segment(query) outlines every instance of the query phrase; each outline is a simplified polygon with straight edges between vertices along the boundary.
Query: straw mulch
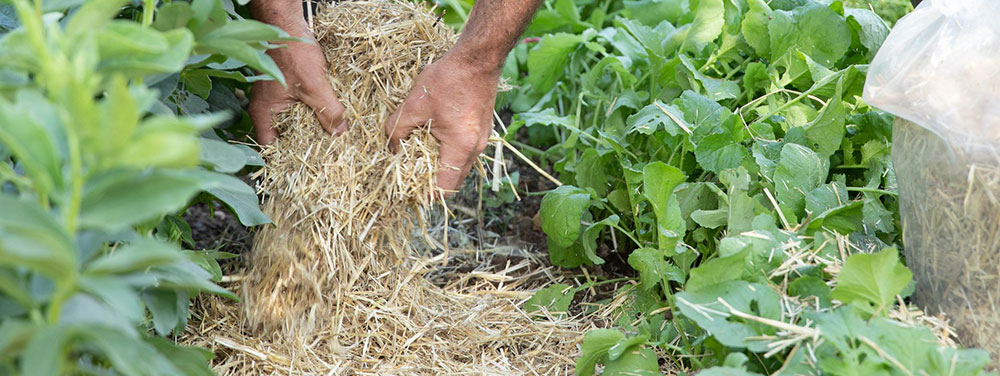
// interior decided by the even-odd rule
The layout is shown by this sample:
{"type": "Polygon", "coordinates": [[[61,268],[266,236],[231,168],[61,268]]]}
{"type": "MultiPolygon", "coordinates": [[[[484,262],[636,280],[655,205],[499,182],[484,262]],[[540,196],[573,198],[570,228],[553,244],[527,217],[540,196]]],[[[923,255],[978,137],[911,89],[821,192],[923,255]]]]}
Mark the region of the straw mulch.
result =
{"type": "Polygon", "coordinates": [[[415,4],[377,1],[336,3],[317,13],[312,25],[333,69],[332,85],[341,96],[353,129],[336,138],[324,133],[310,109],[299,103],[276,117],[281,137],[261,153],[269,164],[257,177],[264,197],[264,210],[276,223],[259,231],[245,271],[228,286],[242,297],[241,304],[218,298],[201,299],[191,320],[185,342],[211,348],[216,351],[215,369],[221,375],[314,374],[319,375],[358,374],[428,375],[451,374],[569,374],[585,325],[570,319],[535,320],[519,308],[530,292],[513,290],[517,278],[497,273],[466,275],[442,289],[423,277],[447,261],[447,253],[417,257],[409,241],[413,231],[426,234],[428,209],[434,205],[437,145],[426,129],[416,132],[396,154],[389,153],[382,123],[402,101],[421,68],[443,54],[455,42],[454,34],[430,12],[415,4]],[[501,283],[469,283],[480,278],[501,283]]]}

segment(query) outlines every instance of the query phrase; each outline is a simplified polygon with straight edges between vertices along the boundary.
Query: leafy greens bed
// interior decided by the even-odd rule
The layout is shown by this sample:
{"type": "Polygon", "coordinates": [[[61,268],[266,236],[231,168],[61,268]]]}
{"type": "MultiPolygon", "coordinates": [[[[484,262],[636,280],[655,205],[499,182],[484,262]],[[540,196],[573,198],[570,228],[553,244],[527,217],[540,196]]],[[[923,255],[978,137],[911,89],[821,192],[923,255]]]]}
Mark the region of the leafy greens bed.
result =
{"type": "MultiPolygon", "coordinates": [[[[505,77],[518,88],[500,99],[517,114],[505,137],[516,144],[518,134],[556,171],[564,185],[545,194],[539,214],[553,265],[571,268],[624,261],[636,276],[601,307],[619,314],[615,329],[592,330],[585,336],[576,374],[591,375],[599,363],[607,375],[658,374],[661,366],[706,375],[977,375],[990,360],[986,352],[943,347],[929,328],[899,321],[893,312],[910,312],[900,304],[912,290],[912,274],[901,262],[895,248],[899,243],[895,179],[890,161],[891,117],[866,105],[860,98],[868,64],[889,32],[889,24],[871,10],[846,7],[841,1],[793,0],[555,0],[546,3],[505,65],[505,77]]],[[[533,307],[565,312],[578,289],[559,284],[542,290],[528,304],[533,307]]]]}

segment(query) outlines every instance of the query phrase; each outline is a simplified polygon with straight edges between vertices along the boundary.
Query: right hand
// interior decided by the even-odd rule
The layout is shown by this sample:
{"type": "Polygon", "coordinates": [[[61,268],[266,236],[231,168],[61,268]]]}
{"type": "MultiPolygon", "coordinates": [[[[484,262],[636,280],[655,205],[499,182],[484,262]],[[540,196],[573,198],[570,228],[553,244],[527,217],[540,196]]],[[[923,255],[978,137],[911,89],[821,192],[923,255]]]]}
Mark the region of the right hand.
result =
{"type": "Polygon", "coordinates": [[[344,116],[344,109],[328,80],[328,64],[319,45],[310,37],[311,43],[291,42],[285,47],[269,50],[268,53],[282,71],[288,88],[282,86],[278,81],[272,80],[254,82],[248,111],[255,128],[258,143],[264,145],[272,143],[277,136],[277,131],[274,127],[273,116],[297,101],[301,101],[313,109],[319,119],[321,125],[328,133],[339,134],[349,129],[344,116]]]}

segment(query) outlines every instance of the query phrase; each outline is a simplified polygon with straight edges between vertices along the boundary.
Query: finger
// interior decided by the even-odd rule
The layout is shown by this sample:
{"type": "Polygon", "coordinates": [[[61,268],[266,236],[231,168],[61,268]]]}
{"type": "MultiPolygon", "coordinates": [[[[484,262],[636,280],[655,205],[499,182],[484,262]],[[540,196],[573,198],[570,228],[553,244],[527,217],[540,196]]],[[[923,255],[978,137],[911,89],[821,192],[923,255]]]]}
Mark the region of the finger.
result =
{"type": "Polygon", "coordinates": [[[347,131],[350,127],[347,121],[343,120],[334,130],[334,134],[338,135],[343,133],[347,131]]]}
{"type": "Polygon", "coordinates": [[[276,111],[280,110],[280,106],[273,105],[253,97],[248,108],[248,112],[251,118],[257,137],[257,142],[261,145],[267,145],[273,142],[277,136],[277,131],[273,124],[273,115],[276,111]]]}
{"type": "Polygon", "coordinates": [[[464,182],[471,171],[475,164],[475,160],[468,162],[465,166],[458,168],[451,166],[447,166],[442,163],[438,172],[437,179],[437,185],[441,190],[443,192],[444,198],[448,198],[460,191],[464,182]]]}
{"type": "Polygon", "coordinates": [[[321,127],[329,133],[338,134],[342,132],[337,132],[338,127],[342,125],[346,126],[343,115],[344,115],[345,109],[335,94],[332,87],[328,85],[315,85],[318,87],[310,89],[308,95],[302,95],[302,101],[313,110],[320,122],[321,127]]]}
{"type": "MultiPolygon", "coordinates": [[[[410,135],[415,128],[425,125],[430,119],[424,112],[422,100],[409,96],[400,106],[387,120],[384,129],[389,139],[389,144],[390,148],[394,153],[398,148],[399,142],[410,135]]],[[[464,163],[457,165],[461,167],[464,163]]]]}
{"type": "Polygon", "coordinates": [[[478,155],[478,151],[474,148],[455,146],[445,144],[441,146],[439,160],[439,169],[437,175],[437,186],[446,192],[446,197],[459,190],[474,164],[478,155]]]}

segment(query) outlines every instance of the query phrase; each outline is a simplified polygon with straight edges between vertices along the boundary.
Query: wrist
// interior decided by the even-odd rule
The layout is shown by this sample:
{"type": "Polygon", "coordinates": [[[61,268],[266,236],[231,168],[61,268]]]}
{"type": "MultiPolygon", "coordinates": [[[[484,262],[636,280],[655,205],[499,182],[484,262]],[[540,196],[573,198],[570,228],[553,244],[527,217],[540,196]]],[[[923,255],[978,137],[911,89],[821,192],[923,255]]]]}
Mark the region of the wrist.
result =
{"type": "Polygon", "coordinates": [[[461,69],[471,73],[488,77],[497,78],[500,76],[503,65],[506,59],[506,54],[502,54],[496,51],[491,51],[487,48],[477,48],[468,43],[464,43],[460,40],[444,57],[452,60],[459,64],[461,69]]]}
{"type": "Polygon", "coordinates": [[[291,36],[299,38],[312,38],[312,33],[307,24],[303,13],[301,0],[255,0],[250,2],[249,7],[253,18],[259,21],[281,28],[291,36]]]}

